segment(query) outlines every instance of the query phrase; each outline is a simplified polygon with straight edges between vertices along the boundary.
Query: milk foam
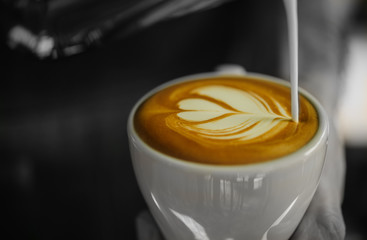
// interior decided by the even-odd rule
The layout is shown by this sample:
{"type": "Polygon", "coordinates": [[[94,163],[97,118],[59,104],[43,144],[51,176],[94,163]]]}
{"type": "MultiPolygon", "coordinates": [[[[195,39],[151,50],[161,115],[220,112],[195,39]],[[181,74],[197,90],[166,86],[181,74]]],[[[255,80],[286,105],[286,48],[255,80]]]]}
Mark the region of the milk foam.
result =
{"type": "Polygon", "coordinates": [[[205,97],[205,99],[199,98],[190,98],[182,100],[177,104],[182,111],[176,114],[179,118],[188,122],[179,125],[167,123],[170,126],[180,126],[189,131],[195,132],[202,137],[221,140],[232,140],[243,141],[255,138],[264,135],[277,125],[280,121],[292,119],[286,111],[275,99],[271,98],[271,100],[281,114],[274,113],[269,104],[265,99],[253,93],[225,86],[214,85],[210,85],[195,89],[190,93],[205,97]]]}

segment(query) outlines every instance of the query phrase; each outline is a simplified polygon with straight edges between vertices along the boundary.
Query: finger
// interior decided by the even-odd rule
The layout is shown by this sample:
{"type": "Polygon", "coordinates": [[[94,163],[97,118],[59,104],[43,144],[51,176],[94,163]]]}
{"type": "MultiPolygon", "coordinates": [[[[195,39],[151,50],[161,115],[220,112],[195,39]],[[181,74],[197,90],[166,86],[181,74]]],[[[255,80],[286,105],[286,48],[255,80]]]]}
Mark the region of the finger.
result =
{"type": "Polygon", "coordinates": [[[191,6],[187,6],[186,8],[182,8],[172,14],[173,17],[177,17],[186,15],[190,13],[207,10],[213,8],[217,7],[225,1],[229,1],[227,0],[205,0],[201,1],[200,1],[194,4],[191,4],[191,6]]]}
{"type": "Polygon", "coordinates": [[[143,211],[138,215],[136,219],[136,223],[137,239],[140,240],[163,240],[163,239],[157,226],[154,220],[151,215],[148,211],[143,211]]]}
{"type": "Polygon", "coordinates": [[[144,27],[151,25],[168,18],[178,17],[189,14],[195,12],[205,10],[216,7],[224,2],[228,1],[230,0],[177,0],[173,1],[170,1],[161,6],[154,11],[150,13],[141,20],[140,24],[144,27]]]}
{"type": "Polygon", "coordinates": [[[329,194],[327,190],[323,189],[325,186],[319,186],[318,190],[317,190],[313,199],[300,224],[293,235],[291,240],[312,240],[316,239],[321,240],[341,240],[345,238],[345,225],[341,211],[341,207],[335,204],[336,202],[331,199],[329,194]]]}
{"type": "Polygon", "coordinates": [[[185,8],[190,5],[191,5],[191,1],[170,1],[159,7],[154,11],[153,11],[143,18],[140,22],[140,24],[144,27],[146,27],[156,23],[165,19],[169,18],[174,15],[174,13],[180,10],[185,8]]]}

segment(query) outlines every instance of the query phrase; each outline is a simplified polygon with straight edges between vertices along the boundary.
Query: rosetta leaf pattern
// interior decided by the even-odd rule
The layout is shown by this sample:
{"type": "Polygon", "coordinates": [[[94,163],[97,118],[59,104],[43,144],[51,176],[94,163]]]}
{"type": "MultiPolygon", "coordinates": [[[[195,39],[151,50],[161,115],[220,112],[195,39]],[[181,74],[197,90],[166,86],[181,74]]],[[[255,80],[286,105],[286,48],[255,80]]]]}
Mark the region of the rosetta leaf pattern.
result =
{"type": "Polygon", "coordinates": [[[292,119],[285,108],[275,100],[271,98],[272,106],[276,106],[280,115],[274,112],[267,101],[254,93],[241,90],[225,86],[212,85],[198,88],[192,92],[196,97],[183,99],[177,103],[180,110],[177,115],[183,122],[179,125],[188,131],[193,132],[205,138],[221,140],[250,140],[265,134],[275,127],[281,121],[292,119]]]}

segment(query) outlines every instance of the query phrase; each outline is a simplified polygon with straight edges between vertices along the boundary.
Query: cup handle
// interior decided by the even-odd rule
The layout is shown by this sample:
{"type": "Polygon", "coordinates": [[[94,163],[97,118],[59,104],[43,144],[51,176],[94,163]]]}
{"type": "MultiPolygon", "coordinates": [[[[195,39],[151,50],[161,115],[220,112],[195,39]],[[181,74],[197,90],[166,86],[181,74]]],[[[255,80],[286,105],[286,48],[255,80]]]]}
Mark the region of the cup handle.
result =
{"type": "Polygon", "coordinates": [[[220,74],[226,75],[230,74],[231,75],[237,75],[242,76],[247,74],[247,71],[242,66],[235,64],[221,64],[216,67],[215,71],[220,74]]]}

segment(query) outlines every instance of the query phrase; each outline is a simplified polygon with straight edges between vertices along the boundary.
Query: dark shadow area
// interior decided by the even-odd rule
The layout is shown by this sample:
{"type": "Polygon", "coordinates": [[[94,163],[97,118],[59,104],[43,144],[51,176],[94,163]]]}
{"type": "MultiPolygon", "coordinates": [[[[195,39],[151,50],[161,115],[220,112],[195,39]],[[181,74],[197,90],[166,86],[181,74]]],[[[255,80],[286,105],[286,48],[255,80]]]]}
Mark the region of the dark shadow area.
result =
{"type": "Polygon", "coordinates": [[[342,209],[345,218],[345,222],[347,227],[347,240],[362,240],[367,238],[367,230],[365,226],[367,219],[367,211],[365,204],[367,201],[367,181],[365,171],[367,171],[367,146],[363,147],[347,146],[346,149],[347,163],[347,167],[345,187],[345,195],[342,209]]]}

